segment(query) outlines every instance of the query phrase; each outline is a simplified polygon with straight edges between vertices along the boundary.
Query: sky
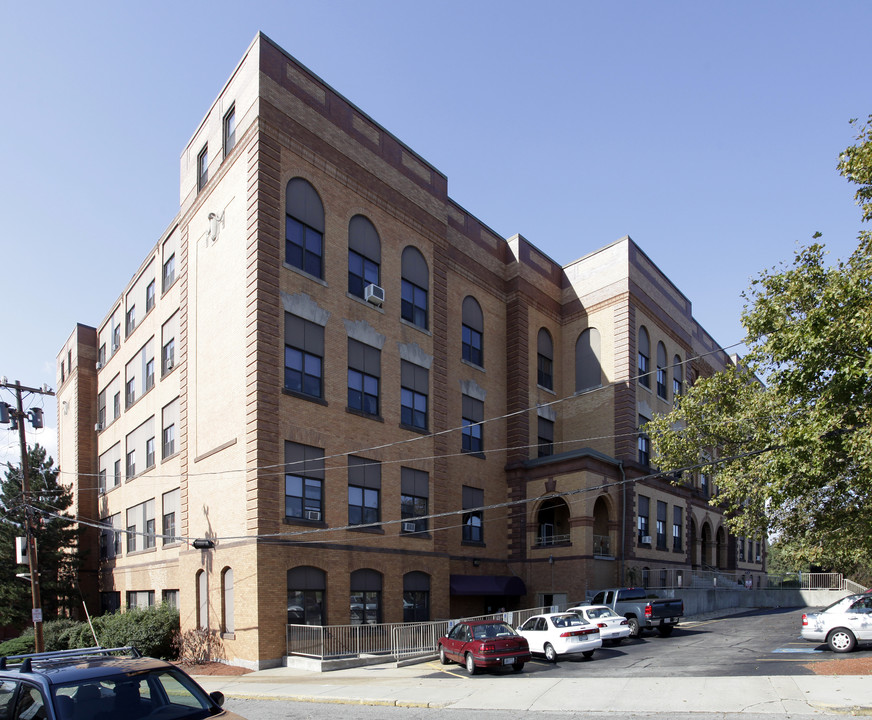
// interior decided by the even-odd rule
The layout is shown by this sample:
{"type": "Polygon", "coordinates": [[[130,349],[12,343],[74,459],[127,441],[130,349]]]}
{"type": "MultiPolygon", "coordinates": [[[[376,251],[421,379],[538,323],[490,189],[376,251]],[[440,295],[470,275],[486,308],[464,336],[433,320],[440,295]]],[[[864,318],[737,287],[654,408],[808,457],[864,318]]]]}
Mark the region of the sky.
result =
{"type": "MultiPolygon", "coordinates": [[[[741,352],[743,293],[760,271],[791,261],[797,249],[819,231],[832,259],[849,257],[861,226],[852,186],[837,174],[838,155],[858,134],[848,121],[872,114],[868,58],[869,0],[686,2],[654,1],[372,0],[273,1],[37,2],[0,1],[0,106],[0,270],[5,298],[0,311],[0,375],[30,387],[55,386],[56,356],[78,322],[98,327],[144,258],[179,211],[179,155],[259,30],[447,176],[449,196],[505,238],[518,233],[563,265],[628,234],[692,302],[695,319],[724,347],[741,352]]],[[[53,396],[29,396],[24,404],[46,408],[45,428],[26,437],[57,453],[57,411],[53,396]]],[[[17,434],[0,425],[0,463],[19,461],[17,434]]],[[[15,402],[11,393],[0,388],[0,401],[15,402]]]]}

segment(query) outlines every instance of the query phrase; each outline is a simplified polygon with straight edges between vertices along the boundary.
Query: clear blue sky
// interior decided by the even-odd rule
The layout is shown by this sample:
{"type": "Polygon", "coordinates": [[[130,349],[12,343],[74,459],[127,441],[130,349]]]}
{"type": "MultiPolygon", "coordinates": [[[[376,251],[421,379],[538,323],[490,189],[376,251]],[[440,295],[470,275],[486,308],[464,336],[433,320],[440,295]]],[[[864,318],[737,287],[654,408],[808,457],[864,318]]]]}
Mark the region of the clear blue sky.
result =
{"type": "MultiPolygon", "coordinates": [[[[252,2],[5,2],[0,25],[0,99],[4,116],[0,136],[0,264],[4,289],[0,374],[32,386],[55,383],[55,357],[77,322],[96,326],[178,210],[179,154],[259,29],[448,176],[450,196],[506,238],[518,232],[563,265],[628,233],[692,301],[696,318],[724,347],[742,340],[741,293],[760,270],[792,259],[793,251],[819,230],[833,257],[846,257],[855,246],[860,223],[851,188],[835,171],[839,153],[856,135],[847,121],[872,113],[868,67],[872,1],[827,2],[518,2],[514,0],[252,2]]],[[[27,438],[56,450],[56,416],[54,398],[46,398],[47,428],[27,438]]],[[[17,437],[0,425],[0,461],[18,460],[17,437]]]]}

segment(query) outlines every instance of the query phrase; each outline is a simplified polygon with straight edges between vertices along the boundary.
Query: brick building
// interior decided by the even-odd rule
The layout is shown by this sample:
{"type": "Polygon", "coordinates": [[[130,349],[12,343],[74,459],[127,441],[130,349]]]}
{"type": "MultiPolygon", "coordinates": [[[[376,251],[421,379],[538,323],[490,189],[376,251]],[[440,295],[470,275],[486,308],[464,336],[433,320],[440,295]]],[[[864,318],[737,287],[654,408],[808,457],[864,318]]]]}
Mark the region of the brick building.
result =
{"type": "MultiPolygon", "coordinates": [[[[677,487],[652,475],[640,422],[668,409],[686,384],[730,361],[692,317],[691,304],[628,236],[562,268],[519,235],[505,240],[447,197],[447,178],[264,36],[257,36],[181,155],[180,210],[97,328],[78,325],[58,355],[59,459],[65,478],[75,478],[76,509],[92,552],[81,579],[92,606],[108,610],[165,601],[179,606],[183,628],[208,627],[221,633],[228,660],[255,668],[278,664],[285,653],[286,623],[332,624],[433,619],[580,599],[587,590],[628,580],[656,582],[651,573],[687,573],[708,566],[735,569],[738,555],[718,510],[706,502],[713,489],[705,475],[677,487]]],[[[760,572],[759,552],[742,567],[760,572]]]]}

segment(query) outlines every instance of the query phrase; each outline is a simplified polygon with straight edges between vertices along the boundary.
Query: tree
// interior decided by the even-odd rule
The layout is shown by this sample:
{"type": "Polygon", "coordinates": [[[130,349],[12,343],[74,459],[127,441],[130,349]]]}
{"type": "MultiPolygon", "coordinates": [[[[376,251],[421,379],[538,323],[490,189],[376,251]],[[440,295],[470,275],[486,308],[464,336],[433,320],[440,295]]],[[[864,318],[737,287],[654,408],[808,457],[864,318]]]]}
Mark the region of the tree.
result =
{"type": "Polygon", "coordinates": [[[31,493],[29,498],[23,497],[20,467],[7,466],[4,480],[0,480],[0,612],[0,624],[23,625],[30,623],[31,596],[29,582],[16,577],[16,573],[27,572],[27,567],[14,564],[15,537],[24,537],[26,504],[32,508],[33,526],[37,544],[39,578],[44,619],[49,620],[71,609],[78,594],[74,587],[78,566],[78,534],[72,523],[74,519],[65,512],[73,503],[71,489],[58,484],[58,470],[44,448],[38,444],[28,449],[28,459],[31,493]]]}
{"type": "MultiPolygon", "coordinates": [[[[742,317],[749,352],[739,365],[695,382],[672,413],[655,418],[647,427],[660,470],[670,472],[697,467],[704,458],[712,458],[719,494],[713,501],[726,508],[729,524],[736,535],[754,537],[776,534],[784,562],[795,565],[812,564],[848,573],[861,573],[872,568],[872,233],[864,230],[850,259],[827,266],[824,245],[815,243],[797,250],[792,265],[763,271],[744,295],[746,302],[742,317]]],[[[864,221],[872,220],[872,114],[858,134],[858,142],[840,156],[839,170],[848,180],[860,185],[856,198],[864,221]]]]}

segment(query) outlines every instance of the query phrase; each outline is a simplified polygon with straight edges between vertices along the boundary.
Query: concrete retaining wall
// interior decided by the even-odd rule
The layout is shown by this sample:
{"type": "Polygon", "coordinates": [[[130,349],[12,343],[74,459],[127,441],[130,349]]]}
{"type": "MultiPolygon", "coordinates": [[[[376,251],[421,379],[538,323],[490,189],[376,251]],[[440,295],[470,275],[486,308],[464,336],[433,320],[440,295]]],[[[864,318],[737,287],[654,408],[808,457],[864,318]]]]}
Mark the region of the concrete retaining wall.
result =
{"type": "Polygon", "coordinates": [[[766,589],[719,589],[679,588],[671,590],[657,590],[652,593],[662,597],[680,597],[684,602],[684,616],[689,617],[722,610],[750,608],[807,607],[815,608],[824,607],[849,594],[843,590],[810,590],[770,588],[766,589]]]}

